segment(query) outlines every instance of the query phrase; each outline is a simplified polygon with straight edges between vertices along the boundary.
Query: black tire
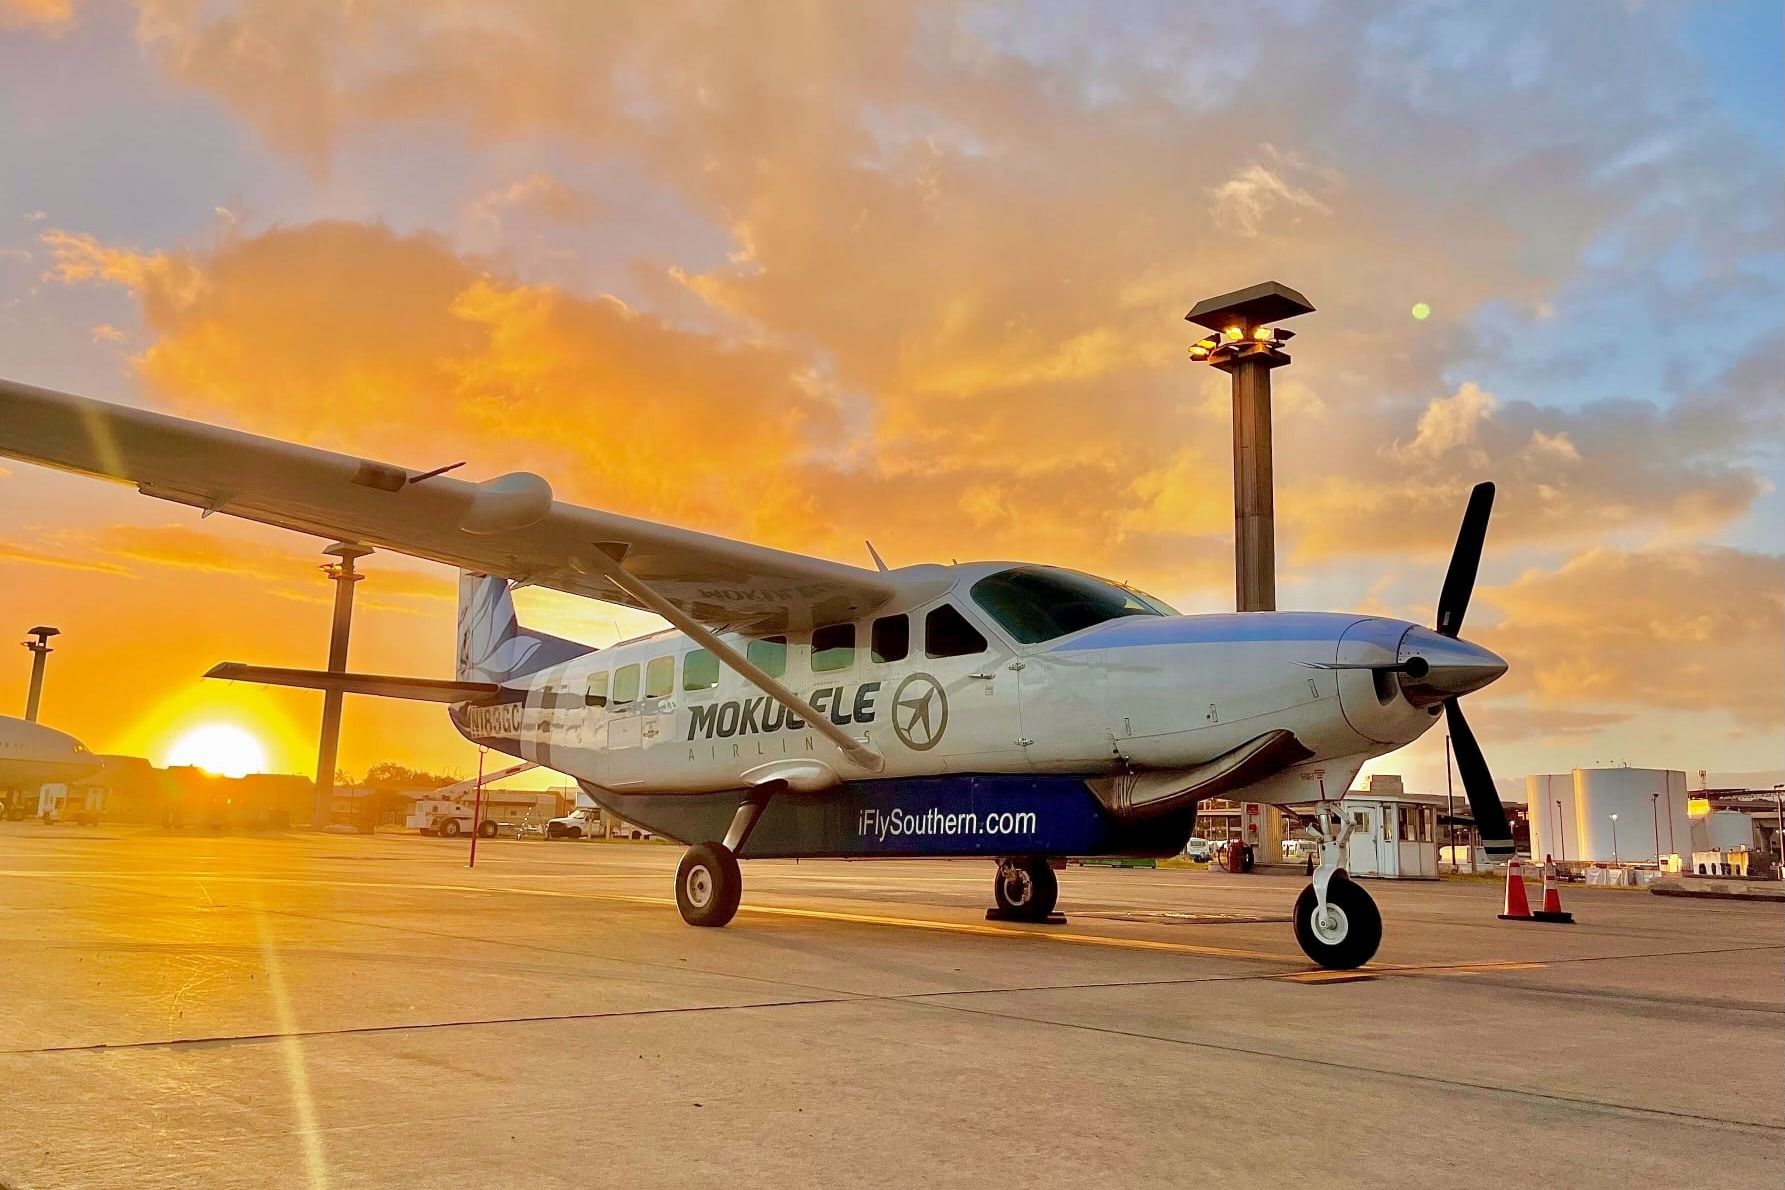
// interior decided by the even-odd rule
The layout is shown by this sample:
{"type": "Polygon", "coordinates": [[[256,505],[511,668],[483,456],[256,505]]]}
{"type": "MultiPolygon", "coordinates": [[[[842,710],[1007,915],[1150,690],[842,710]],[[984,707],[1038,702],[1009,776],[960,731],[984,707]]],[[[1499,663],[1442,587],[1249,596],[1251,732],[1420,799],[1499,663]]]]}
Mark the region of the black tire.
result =
{"type": "Polygon", "coordinates": [[[484,820],[478,824],[477,828],[479,837],[487,839],[495,837],[498,833],[498,824],[492,820],[484,820]]]}
{"type": "Polygon", "coordinates": [[[676,899],[681,916],[688,924],[703,927],[722,927],[735,917],[741,898],[741,875],[735,855],[721,843],[709,842],[690,847],[679,864],[676,879],[676,899]]]}
{"type": "Polygon", "coordinates": [[[462,829],[456,819],[445,819],[439,827],[439,833],[442,837],[455,838],[462,834],[462,829]]]}
{"type": "Polygon", "coordinates": [[[1328,883],[1328,906],[1337,912],[1334,923],[1318,929],[1314,920],[1317,902],[1313,884],[1306,886],[1298,898],[1294,910],[1294,931],[1299,945],[1311,960],[1328,969],[1350,970],[1363,966],[1376,952],[1381,941],[1382,924],[1379,910],[1367,892],[1342,873],[1336,873],[1328,883]]]}
{"type": "Polygon", "coordinates": [[[583,838],[583,831],[579,828],[572,827],[564,832],[565,836],[572,839],[579,840],[583,838]]]}
{"type": "Polygon", "coordinates": [[[1054,872],[1044,859],[1001,861],[994,882],[994,895],[998,908],[1006,915],[1024,920],[1043,921],[1052,913],[1057,902],[1058,882],[1054,872]]]}

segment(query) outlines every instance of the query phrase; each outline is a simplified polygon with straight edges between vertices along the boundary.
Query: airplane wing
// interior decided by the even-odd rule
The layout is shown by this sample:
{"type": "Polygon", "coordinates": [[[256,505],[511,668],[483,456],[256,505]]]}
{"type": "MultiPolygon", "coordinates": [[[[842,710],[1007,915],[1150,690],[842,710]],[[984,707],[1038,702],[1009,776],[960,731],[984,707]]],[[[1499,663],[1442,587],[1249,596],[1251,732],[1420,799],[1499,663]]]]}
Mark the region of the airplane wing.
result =
{"type": "Polygon", "coordinates": [[[457,703],[490,704],[508,697],[501,686],[491,683],[284,668],[225,662],[214,666],[204,675],[209,678],[392,698],[452,704],[457,703]]]}
{"type": "Polygon", "coordinates": [[[145,495],[335,540],[344,540],[628,606],[644,606],[606,578],[590,558],[599,550],[698,622],[766,632],[852,619],[887,602],[896,588],[882,573],[557,501],[544,478],[523,472],[475,483],[0,379],[0,455],[134,485],[145,495]]]}

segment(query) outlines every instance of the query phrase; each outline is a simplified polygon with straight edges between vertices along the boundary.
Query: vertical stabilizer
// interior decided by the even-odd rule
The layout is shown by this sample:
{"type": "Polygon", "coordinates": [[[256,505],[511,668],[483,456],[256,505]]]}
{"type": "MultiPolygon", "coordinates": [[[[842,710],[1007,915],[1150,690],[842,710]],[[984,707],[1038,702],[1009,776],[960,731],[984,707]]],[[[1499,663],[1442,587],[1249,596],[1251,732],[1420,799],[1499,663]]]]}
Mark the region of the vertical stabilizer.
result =
{"type": "Polygon", "coordinates": [[[458,602],[456,680],[504,683],[595,651],[594,647],[520,627],[506,579],[461,570],[458,602]]]}

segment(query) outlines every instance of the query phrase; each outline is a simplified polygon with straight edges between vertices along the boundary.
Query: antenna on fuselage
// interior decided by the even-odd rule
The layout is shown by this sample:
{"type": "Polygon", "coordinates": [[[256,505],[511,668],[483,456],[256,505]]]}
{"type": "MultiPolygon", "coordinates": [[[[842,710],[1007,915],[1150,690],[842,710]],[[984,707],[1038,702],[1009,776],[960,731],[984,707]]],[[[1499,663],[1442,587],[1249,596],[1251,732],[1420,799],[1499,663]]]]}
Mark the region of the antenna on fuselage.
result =
{"type": "Polygon", "coordinates": [[[872,544],[870,540],[865,540],[864,543],[872,559],[881,573],[887,572],[888,568],[872,544]]]}

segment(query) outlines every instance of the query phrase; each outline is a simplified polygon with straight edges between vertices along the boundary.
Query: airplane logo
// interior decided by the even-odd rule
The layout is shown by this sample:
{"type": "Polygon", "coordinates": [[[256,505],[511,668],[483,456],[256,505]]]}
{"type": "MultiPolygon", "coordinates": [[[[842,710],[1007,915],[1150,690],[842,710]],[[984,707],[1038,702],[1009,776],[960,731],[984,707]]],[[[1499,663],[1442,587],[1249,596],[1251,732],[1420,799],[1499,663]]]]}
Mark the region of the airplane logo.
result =
{"type": "Polygon", "coordinates": [[[931,749],[941,740],[948,724],[948,710],[946,694],[938,681],[931,675],[921,672],[910,675],[898,686],[893,698],[892,721],[895,733],[901,742],[914,750],[923,751],[931,749]]]}

